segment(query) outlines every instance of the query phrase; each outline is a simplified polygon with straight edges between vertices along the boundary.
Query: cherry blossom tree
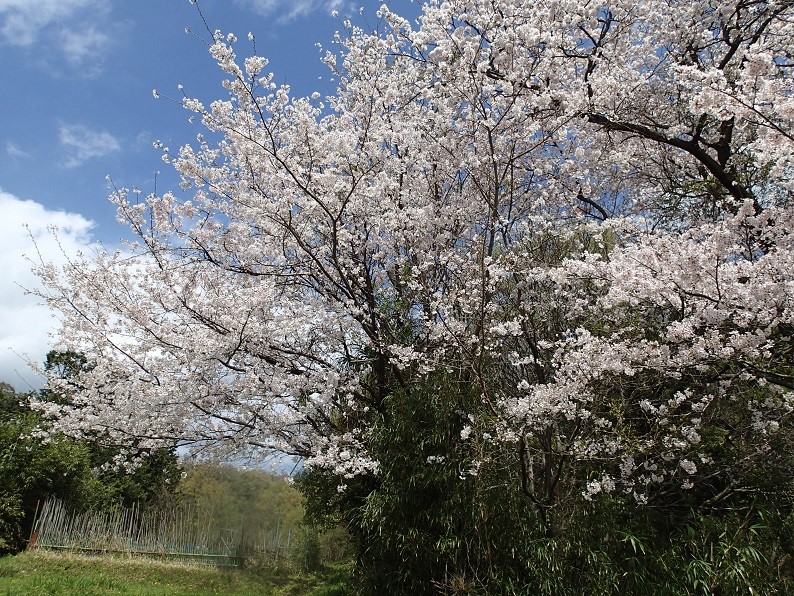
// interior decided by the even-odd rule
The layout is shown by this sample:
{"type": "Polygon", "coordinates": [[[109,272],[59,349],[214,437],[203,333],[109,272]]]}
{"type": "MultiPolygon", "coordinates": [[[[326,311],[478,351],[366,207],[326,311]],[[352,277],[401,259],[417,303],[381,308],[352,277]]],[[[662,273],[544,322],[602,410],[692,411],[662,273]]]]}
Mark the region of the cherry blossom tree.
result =
{"type": "Polygon", "coordinates": [[[208,132],[164,158],[181,173],[183,190],[138,200],[123,188],[110,197],[139,240],[120,252],[78,255],[61,269],[42,263],[43,296],[62,319],[61,348],[84,353],[91,363],[69,405],[43,404],[67,433],[103,432],[108,441],[153,446],[178,440],[197,448],[242,453],[276,450],[305,457],[307,466],[334,474],[340,491],[357,478],[381,479],[397,398],[444,399],[451,431],[443,443],[417,441],[414,449],[425,467],[452,467],[461,484],[494,469],[530,502],[547,534],[556,533],[563,494],[590,501],[608,495],[651,504],[672,494],[700,490],[701,502],[713,506],[749,489],[748,474],[759,466],[781,466],[773,446],[789,430],[794,384],[792,350],[794,272],[792,191],[794,10],[790,1],[623,1],[595,4],[574,0],[428,1],[415,24],[382,7],[378,31],[368,32],[348,23],[325,60],[341,82],[334,97],[292,97],[287,86],[277,86],[260,55],[238,60],[236,37],[216,32],[210,51],[226,75],[227,98],[207,104],[186,95],[182,103],[208,132]]]}

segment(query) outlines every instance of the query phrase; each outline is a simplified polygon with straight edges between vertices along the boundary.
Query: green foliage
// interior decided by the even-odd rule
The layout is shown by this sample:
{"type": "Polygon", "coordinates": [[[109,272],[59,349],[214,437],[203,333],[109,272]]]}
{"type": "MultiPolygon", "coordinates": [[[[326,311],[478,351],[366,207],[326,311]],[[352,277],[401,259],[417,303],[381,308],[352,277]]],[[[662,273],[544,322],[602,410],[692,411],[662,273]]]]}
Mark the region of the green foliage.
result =
{"type": "Polygon", "coordinates": [[[198,514],[212,518],[220,525],[241,525],[251,528],[260,528],[269,532],[282,528],[286,536],[287,529],[297,529],[303,517],[303,497],[288,479],[263,471],[237,468],[233,466],[205,463],[184,466],[185,476],[174,496],[183,503],[192,506],[198,514]]]}
{"type": "MultiPolygon", "coordinates": [[[[540,501],[540,489],[522,491],[522,484],[541,483],[543,478],[522,478],[519,447],[487,440],[463,412],[475,412],[477,417],[488,416],[475,387],[438,373],[411,388],[392,389],[372,426],[372,444],[381,466],[378,477],[341,478],[320,469],[304,471],[297,481],[307,500],[307,519],[329,527],[343,523],[352,537],[356,560],[353,585],[362,593],[417,594],[421,593],[570,595],[587,594],[794,594],[792,487],[791,433],[780,431],[775,449],[760,466],[727,466],[732,473],[717,474],[690,491],[672,483],[661,485],[649,504],[640,508],[631,496],[620,494],[588,501],[581,494],[582,480],[587,477],[588,467],[580,461],[566,469],[556,486],[540,501]],[[474,426],[470,440],[460,441],[462,428],[474,426]],[[474,474],[473,463],[481,463],[474,474]]],[[[720,413],[727,431],[704,436],[705,449],[716,462],[736,462],[751,448],[730,426],[735,413],[726,408],[720,413]]]]}
{"type": "MultiPolygon", "coordinates": [[[[101,471],[119,451],[86,441],[79,441],[59,435],[38,435],[47,426],[41,416],[27,405],[28,396],[19,394],[9,385],[0,383],[0,553],[20,551],[24,547],[31,530],[38,503],[49,497],[56,497],[68,502],[72,508],[85,509],[117,504],[145,506],[164,499],[178,481],[180,472],[176,455],[168,450],[142,453],[139,467],[132,474],[112,469],[101,471]]],[[[80,362],[78,357],[50,352],[47,366],[62,365],[65,374],[80,362]]],[[[48,394],[41,396],[56,403],[61,402],[68,397],[48,394]]]]}
{"type": "Polygon", "coordinates": [[[75,379],[78,374],[91,369],[91,365],[83,354],[72,351],[63,351],[51,350],[46,354],[44,367],[48,374],[64,382],[66,390],[62,393],[56,393],[46,388],[41,391],[41,396],[44,400],[60,404],[64,404],[70,402],[74,393],[78,392],[81,388],[75,379]]]}
{"type": "Polygon", "coordinates": [[[357,562],[355,584],[362,593],[414,594],[427,592],[429,585],[446,591],[464,590],[472,594],[492,587],[494,574],[502,572],[519,576],[526,574],[520,552],[515,548],[541,527],[531,502],[519,493],[520,481],[515,477],[516,453],[508,447],[460,442],[460,432],[468,421],[459,410],[477,402],[478,392],[469,384],[452,385],[450,377],[440,375],[427,380],[431,387],[425,392],[421,387],[392,394],[385,400],[382,419],[374,425],[372,442],[381,465],[379,479],[358,477],[343,480],[320,470],[307,470],[297,481],[307,498],[307,516],[314,522],[333,524],[343,518],[353,541],[357,562]],[[474,472],[472,466],[487,450],[491,463],[474,472]]]}
{"type": "Polygon", "coordinates": [[[307,572],[314,572],[318,571],[322,568],[321,545],[320,534],[319,529],[315,526],[305,525],[301,527],[297,537],[296,548],[293,554],[293,559],[301,570],[307,572]]]}
{"type": "Polygon", "coordinates": [[[549,595],[602,594],[787,594],[792,588],[791,576],[772,563],[770,557],[780,561],[791,557],[782,553],[762,521],[764,516],[749,511],[745,517],[737,515],[704,515],[684,511],[680,519],[672,520],[658,511],[638,509],[615,500],[597,507],[585,508],[578,513],[564,535],[534,541],[523,549],[527,572],[523,578],[512,577],[503,588],[505,593],[549,595]]]}
{"type": "Polygon", "coordinates": [[[13,552],[23,547],[38,501],[52,494],[78,496],[84,493],[84,481],[91,475],[89,450],[87,446],[60,437],[44,442],[29,435],[39,423],[39,417],[22,404],[24,398],[7,385],[0,388],[0,552],[13,552]]]}
{"type": "Polygon", "coordinates": [[[115,449],[103,447],[89,443],[91,469],[94,471],[105,466],[101,473],[92,473],[84,479],[85,491],[79,503],[74,504],[81,509],[101,508],[111,505],[149,507],[158,507],[165,506],[173,500],[172,492],[176,489],[180,481],[182,469],[173,450],[155,450],[140,453],[133,472],[106,467],[116,453],[115,449]]]}
{"type": "Polygon", "coordinates": [[[174,496],[175,501],[192,511],[195,518],[205,525],[209,533],[221,535],[226,531],[236,536],[241,535],[242,554],[250,566],[261,567],[284,563],[288,548],[295,546],[304,513],[302,496],[288,479],[265,472],[215,464],[202,463],[185,466],[185,476],[174,496]]]}

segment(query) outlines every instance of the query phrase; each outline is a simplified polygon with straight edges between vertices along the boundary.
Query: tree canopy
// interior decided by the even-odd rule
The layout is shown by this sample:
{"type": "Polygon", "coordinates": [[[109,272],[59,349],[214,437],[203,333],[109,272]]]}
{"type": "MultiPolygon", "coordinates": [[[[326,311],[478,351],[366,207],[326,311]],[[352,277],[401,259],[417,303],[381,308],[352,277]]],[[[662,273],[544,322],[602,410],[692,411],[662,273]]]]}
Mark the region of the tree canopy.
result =
{"type": "MultiPolygon", "coordinates": [[[[152,447],[175,440],[220,451],[278,450],[303,456],[309,469],[327,474],[336,489],[324,493],[352,511],[364,537],[380,512],[422,512],[406,487],[423,486],[468,504],[470,518],[432,531],[427,551],[448,549],[427,577],[439,577],[453,567],[482,581],[495,573],[492,547],[508,551],[483,521],[533,516],[543,536],[564,534],[575,512],[595,502],[746,510],[753,499],[772,501],[776,479],[790,476],[793,302],[792,116],[794,13],[791,1],[622,1],[594,4],[576,0],[426,1],[415,24],[382,7],[374,33],[349,24],[325,59],[340,81],[335,96],[292,97],[287,86],[277,86],[260,55],[237,60],[235,35],[215,32],[210,51],[225,74],[226,97],[208,104],[186,95],[182,103],[209,133],[163,157],[182,175],[183,190],[136,201],[122,188],[110,197],[138,239],[123,251],[76,256],[61,270],[42,263],[43,296],[63,319],[62,345],[85,354],[93,366],[78,371],[79,390],[67,405],[41,404],[65,433],[103,432],[111,441],[152,447]],[[435,540],[476,534],[479,548],[435,540]],[[505,508],[487,511],[497,484],[505,508]]],[[[421,519],[417,535],[395,549],[421,542],[421,519]]],[[[56,374],[49,386],[64,389],[56,374]]]]}

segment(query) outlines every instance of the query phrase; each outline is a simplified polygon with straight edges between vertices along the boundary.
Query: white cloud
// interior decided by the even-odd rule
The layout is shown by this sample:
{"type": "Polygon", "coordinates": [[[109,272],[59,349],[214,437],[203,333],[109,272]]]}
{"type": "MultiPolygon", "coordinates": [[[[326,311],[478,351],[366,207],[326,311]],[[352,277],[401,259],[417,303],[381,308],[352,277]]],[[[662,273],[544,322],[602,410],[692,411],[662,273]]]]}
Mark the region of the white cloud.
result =
{"type": "Polygon", "coordinates": [[[140,150],[145,149],[151,150],[154,137],[151,132],[147,130],[143,130],[136,135],[133,145],[136,150],[140,150]]]}
{"type": "Polygon", "coordinates": [[[59,129],[59,139],[61,143],[67,150],[68,156],[64,166],[69,167],[75,167],[90,159],[103,156],[121,149],[119,141],[107,131],[93,131],[82,125],[61,125],[59,129]]]}
{"type": "Polygon", "coordinates": [[[110,48],[118,43],[120,36],[109,32],[119,29],[120,25],[112,23],[108,18],[111,6],[108,0],[0,0],[0,42],[24,48],[35,48],[35,55],[47,62],[46,56],[51,56],[54,52],[60,55],[83,76],[95,76],[100,72],[110,48]]]}
{"type": "Polygon", "coordinates": [[[267,15],[278,14],[278,21],[283,22],[290,21],[320,11],[329,14],[334,10],[341,10],[346,4],[345,0],[236,0],[237,3],[250,8],[263,15],[267,15]]]}
{"type": "Polygon", "coordinates": [[[0,221],[0,278],[0,381],[7,381],[22,391],[40,387],[43,381],[26,365],[25,356],[34,362],[42,362],[51,344],[50,335],[57,330],[57,322],[35,297],[25,294],[23,288],[32,289],[39,287],[39,282],[30,270],[32,264],[22,255],[35,253],[33,238],[43,258],[56,264],[64,263],[64,254],[74,254],[89,242],[92,223],[80,214],[49,210],[37,202],[21,199],[0,190],[0,212],[4,213],[0,221]],[[49,231],[51,225],[58,228],[58,242],[49,231]]]}
{"type": "Polygon", "coordinates": [[[31,157],[31,155],[16,145],[16,144],[9,140],[5,145],[5,151],[8,156],[15,159],[20,159],[22,158],[27,159],[31,157]]]}
{"type": "Polygon", "coordinates": [[[43,29],[50,25],[70,18],[80,11],[91,8],[93,12],[105,5],[105,0],[0,0],[0,33],[7,43],[20,46],[30,46],[35,43],[43,29]]]}
{"type": "Polygon", "coordinates": [[[89,68],[91,72],[97,70],[101,62],[104,48],[111,44],[111,37],[100,31],[94,26],[88,26],[79,31],[71,29],[62,29],[60,36],[60,46],[67,60],[74,66],[89,68]]]}

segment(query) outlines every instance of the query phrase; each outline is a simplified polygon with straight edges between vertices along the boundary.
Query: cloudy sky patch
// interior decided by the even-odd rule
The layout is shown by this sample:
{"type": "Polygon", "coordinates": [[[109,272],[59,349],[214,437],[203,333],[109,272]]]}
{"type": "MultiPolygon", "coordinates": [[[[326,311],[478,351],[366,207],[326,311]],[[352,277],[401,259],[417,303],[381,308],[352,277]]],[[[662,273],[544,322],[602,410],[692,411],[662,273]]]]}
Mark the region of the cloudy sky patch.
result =
{"type": "Polygon", "coordinates": [[[82,74],[91,76],[98,73],[103,60],[105,51],[111,44],[111,37],[94,26],[88,26],[80,30],[68,29],[63,29],[59,35],[60,47],[67,61],[76,67],[84,66],[87,70],[82,74]]]}
{"type": "Polygon", "coordinates": [[[58,74],[61,66],[69,66],[72,72],[84,77],[96,76],[101,70],[109,51],[117,43],[108,32],[117,30],[118,26],[109,19],[109,5],[107,0],[0,0],[0,44],[25,48],[54,74],[58,74]],[[58,65],[59,57],[66,62],[58,65]]]}
{"type": "Polygon", "coordinates": [[[280,23],[294,20],[300,17],[306,17],[316,13],[329,14],[335,10],[341,11],[349,3],[344,0],[234,0],[241,6],[250,8],[265,16],[275,15],[280,23]]]}
{"type": "Polygon", "coordinates": [[[104,156],[120,150],[121,146],[118,140],[107,131],[93,131],[82,125],[61,125],[59,129],[59,139],[61,144],[66,150],[68,155],[64,164],[67,168],[76,167],[91,159],[104,156]]]}
{"type": "Polygon", "coordinates": [[[37,363],[42,363],[51,344],[51,336],[57,329],[57,320],[53,318],[47,309],[25,291],[41,287],[31,270],[32,264],[28,257],[36,258],[39,252],[44,259],[61,266],[65,261],[65,254],[74,254],[91,241],[92,222],[79,214],[50,210],[33,200],[23,200],[0,189],[0,212],[4,213],[0,221],[0,270],[4,272],[0,279],[0,376],[0,380],[9,382],[21,391],[41,387],[41,379],[27,365],[26,358],[37,363]],[[53,227],[58,229],[57,238],[51,231],[53,227]]]}
{"type": "Polygon", "coordinates": [[[5,151],[8,156],[14,159],[28,159],[32,156],[17,145],[13,142],[9,140],[10,141],[6,141],[5,147],[5,151]]]}
{"type": "Polygon", "coordinates": [[[19,46],[30,46],[37,43],[43,30],[53,23],[62,23],[89,8],[92,14],[97,14],[107,3],[103,0],[0,0],[0,34],[6,43],[19,46]]]}

